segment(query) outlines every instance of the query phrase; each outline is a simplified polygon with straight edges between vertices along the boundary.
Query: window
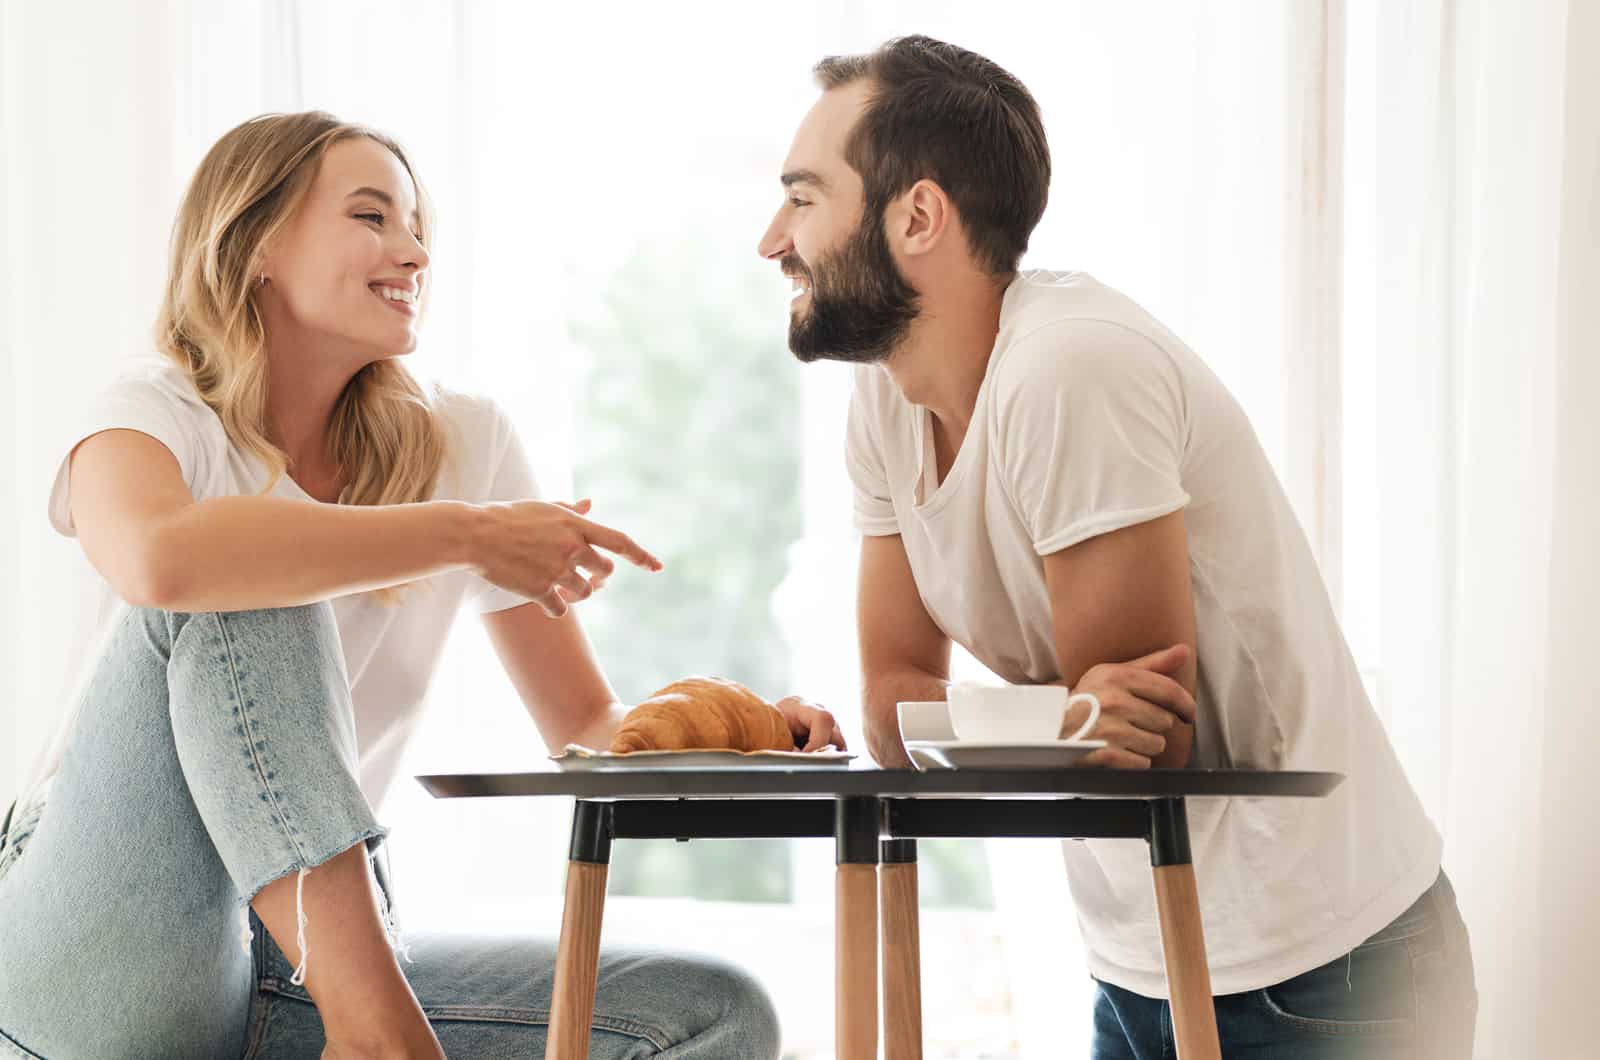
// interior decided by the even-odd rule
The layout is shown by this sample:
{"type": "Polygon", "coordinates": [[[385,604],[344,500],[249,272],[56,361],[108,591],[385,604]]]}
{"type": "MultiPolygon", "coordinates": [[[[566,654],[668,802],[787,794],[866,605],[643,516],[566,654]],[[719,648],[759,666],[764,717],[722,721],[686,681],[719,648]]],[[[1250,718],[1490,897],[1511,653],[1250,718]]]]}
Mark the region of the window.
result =
{"type": "MultiPolygon", "coordinates": [[[[1280,204],[1302,161],[1284,137],[1285,21],[1297,7],[1240,2],[1162,7],[1073,2],[1034,8],[1025,19],[946,0],[908,6],[827,0],[803,13],[733,2],[672,8],[399,2],[384,4],[163,5],[157,64],[130,65],[110,44],[95,52],[138,89],[109,112],[32,67],[63,128],[94,128],[95,167],[127,157],[126,228],[77,230],[70,210],[51,204],[53,227],[124,255],[122,273],[143,280],[120,309],[128,341],[92,344],[118,350],[140,342],[156,295],[159,249],[184,179],[215,136],[252,112],[320,107],[397,133],[441,206],[433,299],[416,371],[495,395],[517,422],[547,497],[595,496],[598,516],[613,520],[669,559],[661,576],[625,570],[582,613],[617,691],[632,700],[693,669],[737,676],[770,695],[795,690],[832,706],[858,735],[852,599],[856,548],[840,451],[849,373],[829,364],[801,368],[783,349],[787,285],[753,248],[780,196],[776,178],[795,123],[815,95],[807,71],[822,54],[864,50],[899,32],[923,31],[985,52],[1018,74],[1040,100],[1056,161],[1050,207],[1025,264],[1086,270],[1137,298],[1200,353],[1241,400],[1278,465],[1303,410],[1290,406],[1279,281],[1288,218],[1280,204]]],[[[1049,1055],[1087,1035],[1087,981],[1055,843],[926,843],[922,857],[928,1056],[1049,1055]]],[[[833,1032],[815,1000],[831,993],[832,854],[821,842],[618,846],[606,938],[712,949],[755,970],[776,994],[795,1057],[826,1056],[833,1032]],[[776,958],[754,925],[794,942],[776,958]]],[[[554,800],[436,802],[402,779],[385,808],[402,916],[412,927],[553,933],[558,923],[570,807],[554,800]]],[[[454,632],[404,772],[527,768],[545,753],[479,627],[468,620],[454,632]]],[[[28,299],[26,322],[7,332],[22,350],[84,324],[46,299],[28,299]]],[[[26,361],[27,395],[67,393],[73,365],[26,361]]],[[[52,578],[23,563],[18,599],[52,600],[52,578]]],[[[21,690],[46,684],[39,640],[27,639],[21,690]]],[[[50,191],[40,172],[17,160],[33,195],[50,191]]],[[[19,554],[45,555],[43,518],[19,554]]],[[[1346,556],[1346,587],[1376,579],[1346,556]]],[[[74,289],[41,253],[51,289],[74,289]]],[[[1376,459],[1370,451],[1345,458],[1351,476],[1376,459]]],[[[1376,641],[1351,627],[1358,652],[1376,641]]]]}

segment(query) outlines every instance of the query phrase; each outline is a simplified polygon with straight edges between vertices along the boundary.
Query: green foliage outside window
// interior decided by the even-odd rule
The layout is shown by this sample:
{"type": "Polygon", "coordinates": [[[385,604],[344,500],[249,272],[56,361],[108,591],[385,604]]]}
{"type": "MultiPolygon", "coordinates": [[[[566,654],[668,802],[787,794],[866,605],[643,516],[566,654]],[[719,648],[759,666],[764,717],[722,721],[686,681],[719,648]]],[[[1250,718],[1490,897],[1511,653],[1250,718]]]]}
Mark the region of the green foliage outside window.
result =
{"type": "MultiPolygon", "coordinates": [[[[594,519],[626,530],[665,562],[662,573],[628,572],[583,607],[584,623],[605,671],[622,700],[633,704],[676,678],[696,672],[737,679],[772,700],[798,687],[771,606],[772,595],[787,573],[788,549],[801,537],[800,368],[786,349],[783,322],[775,322],[771,282],[708,248],[723,245],[697,231],[639,248],[613,273],[594,311],[576,313],[570,336],[588,359],[578,418],[577,495],[594,498],[594,519]]],[[[779,840],[689,842],[631,840],[613,846],[608,890],[619,895],[682,896],[728,901],[785,902],[792,898],[790,863],[796,844],[779,840]]],[[[921,890],[929,906],[993,906],[980,843],[932,840],[921,844],[921,890]]]]}
{"type": "MultiPolygon", "coordinates": [[[[631,573],[585,606],[585,622],[605,670],[624,702],[637,702],[676,678],[699,672],[739,680],[771,699],[791,690],[787,653],[771,611],[771,596],[787,572],[787,550],[800,536],[799,376],[759,276],[700,250],[708,241],[691,233],[667,245],[647,244],[621,265],[604,291],[598,313],[573,325],[571,338],[588,353],[590,370],[582,390],[575,483],[580,495],[595,498],[594,518],[626,529],[664,561],[665,570],[649,575],[631,573]]],[[[633,841],[614,846],[609,888],[617,894],[683,895],[729,900],[788,901],[790,848],[782,841],[663,843],[633,841]]]]}

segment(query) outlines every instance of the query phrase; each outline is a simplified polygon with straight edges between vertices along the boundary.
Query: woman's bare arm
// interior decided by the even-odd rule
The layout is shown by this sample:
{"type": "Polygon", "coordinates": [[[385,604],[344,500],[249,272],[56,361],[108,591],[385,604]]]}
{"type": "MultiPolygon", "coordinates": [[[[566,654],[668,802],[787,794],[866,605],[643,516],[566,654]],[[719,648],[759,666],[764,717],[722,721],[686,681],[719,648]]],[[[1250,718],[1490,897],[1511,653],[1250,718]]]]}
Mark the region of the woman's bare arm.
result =
{"type": "Polygon", "coordinates": [[[109,430],[89,437],[71,455],[71,513],[88,559],[129,603],[178,611],[227,611],[300,605],[464,569],[477,570],[490,581],[535,600],[553,615],[566,612],[566,599],[587,596],[591,586],[578,568],[597,569],[595,546],[614,551],[651,570],[660,564],[630,539],[558,505],[534,501],[480,505],[449,501],[383,506],[330,505],[269,496],[238,496],[195,501],[170,450],[155,438],[132,430],[109,430]]]}
{"type": "Polygon", "coordinates": [[[554,620],[529,605],[484,614],[484,623],[498,656],[548,749],[556,752],[570,742],[605,750],[628,708],[620,702],[604,676],[575,613],[554,620]]]}

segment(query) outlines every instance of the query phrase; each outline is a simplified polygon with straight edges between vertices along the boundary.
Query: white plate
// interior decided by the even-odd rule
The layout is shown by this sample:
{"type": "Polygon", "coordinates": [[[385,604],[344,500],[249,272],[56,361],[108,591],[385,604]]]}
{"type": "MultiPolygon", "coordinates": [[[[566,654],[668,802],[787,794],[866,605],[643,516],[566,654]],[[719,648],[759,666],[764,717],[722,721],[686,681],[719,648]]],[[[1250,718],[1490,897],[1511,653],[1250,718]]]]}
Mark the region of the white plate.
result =
{"type": "Polygon", "coordinates": [[[1055,740],[1024,743],[999,743],[951,740],[906,740],[905,745],[914,765],[923,770],[935,768],[978,768],[1047,769],[1073,766],[1089,752],[1107,746],[1104,740],[1067,741],[1055,740]]]}
{"type": "Polygon", "coordinates": [[[570,743],[558,754],[549,756],[561,769],[571,771],[592,771],[612,769],[745,769],[846,768],[856,755],[830,748],[814,752],[784,751],[681,750],[641,751],[622,754],[596,750],[570,743]]]}

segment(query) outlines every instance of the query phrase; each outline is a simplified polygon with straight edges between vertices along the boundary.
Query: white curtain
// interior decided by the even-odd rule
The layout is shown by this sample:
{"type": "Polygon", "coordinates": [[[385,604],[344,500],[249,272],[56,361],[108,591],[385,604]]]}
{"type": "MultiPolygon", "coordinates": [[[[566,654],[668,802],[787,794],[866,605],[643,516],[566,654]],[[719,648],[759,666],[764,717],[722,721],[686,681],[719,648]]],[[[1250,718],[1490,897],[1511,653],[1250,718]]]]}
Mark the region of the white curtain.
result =
{"type": "Polygon", "coordinates": [[[42,741],[60,716],[56,701],[77,647],[68,634],[91,618],[86,565],[79,550],[56,537],[45,525],[43,503],[60,434],[88,381],[102,378],[130,351],[147,346],[161,285],[167,234],[193,153],[179,152],[179,140],[194,137],[207,109],[257,109],[255,54],[243,47],[234,54],[235,74],[191,95],[182,83],[187,64],[178,60],[187,25],[174,4],[146,9],[127,4],[0,4],[0,321],[6,380],[0,448],[6,518],[0,521],[0,587],[0,658],[5,706],[0,709],[0,794],[8,803],[42,741]]]}
{"type": "Polygon", "coordinates": [[[1390,10],[1378,24],[1376,345],[1383,554],[1383,700],[1388,721],[1445,832],[1447,857],[1473,937],[1482,1002],[1478,1056],[1593,1056],[1589,990],[1600,950],[1600,920],[1589,895],[1600,859],[1590,814],[1593,661],[1600,653],[1593,603],[1600,584],[1593,544],[1600,539],[1600,379],[1595,368],[1600,346],[1600,84],[1592,58],[1600,51],[1600,9],[1582,0],[1509,5],[1477,0],[1432,0],[1390,10]]]}
{"type": "MultiPolygon", "coordinates": [[[[186,177],[214,138],[251,113],[319,106],[399,133],[444,209],[435,303],[418,369],[496,395],[516,416],[549,492],[570,490],[578,364],[567,324],[642,237],[671,237],[693,209],[728,218],[727,273],[771,272],[752,250],[777,195],[772,179],[812,89],[805,68],[823,53],[866,49],[892,34],[925,31],[989,54],[1020,76],[1042,102],[1057,178],[1027,264],[1088,270],[1144,302],[1212,364],[1245,405],[1307,528],[1392,735],[1447,840],[1446,858],[1474,936],[1483,1001],[1479,1056],[1577,1056],[1572,1032],[1600,938],[1580,891],[1599,866],[1585,813],[1586,661],[1600,654],[1586,606],[1600,585],[1589,544],[1600,536],[1596,355],[1600,220],[1597,196],[1600,12],[1585,0],[1460,0],[1055,4],[1018,19],[950,3],[825,3],[797,25],[782,11],[732,3],[705,10],[536,9],[519,3],[101,2],[0,2],[0,349],[6,373],[0,448],[0,802],[6,802],[48,730],[92,600],[80,550],[47,529],[42,504],[73,406],[127,354],[147,347],[172,217],[186,177]]],[[[566,823],[559,806],[435,804],[402,783],[390,808],[420,840],[395,846],[413,905],[453,911],[458,921],[552,929],[566,823]]],[[[855,549],[839,452],[847,374],[828,366],[804,370],[802,483],[806,526],[775,604],[804,691],[836,705],[857,737],[851,586],[855,549]]],[[[1088,992],[1055,848],[1006,842],[989,857],[1015,1045],[1023,1057],[1055,1055],[1064,1036],[1078,1041],[1088,992]]],[[[464,628],[445,658],[417,768],[514,768],[541,752],[477,630],[464,628]]],[[[829,859],[807,851],[795,902],[827,906],[829,859]]],[[[930,955],[977,945],[945,922],[930,914],[924,936],[930,955]]],[[[786,1020],[801,1028],[808,1005],[802,977],[780,987],[786,1020]]],[[[780,328],[785,285],[772,277],[774,328],[780,328]]],[[[928,985],[930,1026],[947,1015],[928,985]]]]}

